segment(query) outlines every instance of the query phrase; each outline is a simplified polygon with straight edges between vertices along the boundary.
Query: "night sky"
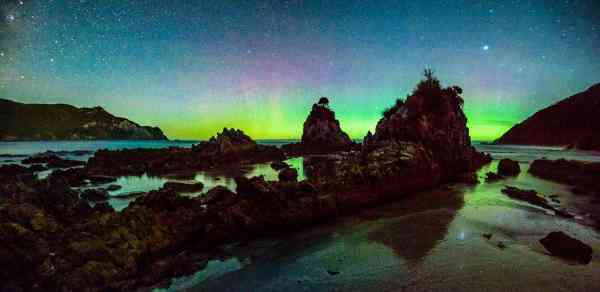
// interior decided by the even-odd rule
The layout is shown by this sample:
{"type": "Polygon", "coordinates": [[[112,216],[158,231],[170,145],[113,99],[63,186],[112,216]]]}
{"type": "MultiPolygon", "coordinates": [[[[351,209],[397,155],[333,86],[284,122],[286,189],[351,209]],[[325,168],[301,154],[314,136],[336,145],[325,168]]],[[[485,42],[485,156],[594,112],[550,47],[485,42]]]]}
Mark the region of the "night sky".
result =
{"type": "Polygon", "coordinates": [[[600,1],[507,0],[495,1],[179,1],[9,0],[0,0],[0,97],[24,102],[72,104],[78,106],[102,106],[111,113],[129,118],[141,124],[160,126],[170,138],[204,139],[226,126],[240,128],[255,138],[300,138],[304,119],[318,96],[329,96],[343,128],[354,138],[360,138],[375,127],[383,109],[411,92],[425,67],[432,67],[445,85],[459,84],[464,90],[465,107],[473,140],[488,140],[496,138],[511,126],[538,110],[600,81],[600,1]]]}

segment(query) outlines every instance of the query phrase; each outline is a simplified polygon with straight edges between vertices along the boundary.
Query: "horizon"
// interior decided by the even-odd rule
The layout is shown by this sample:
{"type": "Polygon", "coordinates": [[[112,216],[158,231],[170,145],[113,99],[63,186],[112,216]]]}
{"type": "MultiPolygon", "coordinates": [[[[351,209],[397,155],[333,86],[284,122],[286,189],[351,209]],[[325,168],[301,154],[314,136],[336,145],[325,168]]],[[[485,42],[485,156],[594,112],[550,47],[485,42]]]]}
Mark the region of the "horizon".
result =
{"type": "Polygon", "coordinates": [[[409,94],[420,79],[422,70],[431,66],[444,86],[462,86],[471,138],[475,141],[493,141],[513,126],[539,110],[586,89],[599,82],[600,66],[596,52],[600,44],[600,21],[594,14],[600,7],[597,1],[567,1],[550,7],[538,1],[505,2],[439,1],[416,3],[408,1],[362,3],[358,1],[326,2],[279,1],[232,3],[220,1],[165,3],[160,1],[124,2],[119,1],[70,3],[60,0],[49,2],[8,0],[0,4],[0,97],[26,103],[62,103],[80,107],[102,106],[108,112],[146,126],[158,126],[172,140],[205,140],[225,128],[239,128],[255,139],[300,139],[304,120],[319,96],[328,96],[343,130],[354,139],[362,139],[369,130],[373,131],[384,109],[409,94]]]}

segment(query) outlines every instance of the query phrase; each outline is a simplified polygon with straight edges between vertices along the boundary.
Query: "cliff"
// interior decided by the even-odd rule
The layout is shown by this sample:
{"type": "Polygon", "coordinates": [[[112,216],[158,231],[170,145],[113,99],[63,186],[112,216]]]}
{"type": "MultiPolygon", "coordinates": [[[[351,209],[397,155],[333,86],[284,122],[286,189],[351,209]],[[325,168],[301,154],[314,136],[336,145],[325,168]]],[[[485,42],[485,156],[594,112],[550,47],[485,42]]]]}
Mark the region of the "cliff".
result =
{"type": "Polygon", "coordinates": [[[100,107],[88,108],[77,108],[73,106],[64,104],[25,104],[3,99],[0,99],[0,141],[39,140],[109,140],[128,139],[151,140],[166,140],[167,138],[159,128],[141,126],[127,119],[113,116],[100,107]]]}
{"type": "Polygon", "coordinates": [[[567,146],[574,147],[584,150],[600,150],[600,124],[597,119],[600,115],[600,83],[591,87],[585,91],[574,95],[542,110],[539,111],[521,123],[517,124],[495,142],[502,144],[545,145],[567,146]]]}

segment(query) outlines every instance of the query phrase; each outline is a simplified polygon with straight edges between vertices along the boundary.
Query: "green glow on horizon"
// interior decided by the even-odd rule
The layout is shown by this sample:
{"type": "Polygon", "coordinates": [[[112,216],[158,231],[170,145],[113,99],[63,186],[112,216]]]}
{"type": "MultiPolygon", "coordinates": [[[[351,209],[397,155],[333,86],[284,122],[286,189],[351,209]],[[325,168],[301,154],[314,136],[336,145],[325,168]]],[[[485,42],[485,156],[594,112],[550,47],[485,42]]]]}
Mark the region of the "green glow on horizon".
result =
{"type": "MultiPolygon", "coordinates": [[[[256,111],[243,106],[226,109],[218,107],[208,115],[195,116],[189,113],[183,113],[175,119],[169,119],[158,124],[170,139],[206,139],[221,131],[224,127],[240,129],[255,139],[299,139],[302,134],[303,124],[310,110],[311,103],[300,105],[301,101],[289,106],[282,106],[278,100],[272,99],[256,111]]],[[[381,115],[381,111],[385,106],[371,106],[366,109],[359,105],[358,108],[345,107],[338,105],[339,109],[333,106],[342,129],[354,139],[362,139],[370,129],[373,133],[381,115]],[[378,107],[380,110],[371,110],[370,107],[378,107]]],[[[484,112],[465,107],[471,139],[477,141],[492,141],[498,138],[517,122],[519,118],[511,118],[512,121],[500,121],[492,119],[497,116],[506,117],[505,113],[492,113],[488,108],[484,112]]],[[[519,116],[515,111],[514,115],[519,116]]]]}

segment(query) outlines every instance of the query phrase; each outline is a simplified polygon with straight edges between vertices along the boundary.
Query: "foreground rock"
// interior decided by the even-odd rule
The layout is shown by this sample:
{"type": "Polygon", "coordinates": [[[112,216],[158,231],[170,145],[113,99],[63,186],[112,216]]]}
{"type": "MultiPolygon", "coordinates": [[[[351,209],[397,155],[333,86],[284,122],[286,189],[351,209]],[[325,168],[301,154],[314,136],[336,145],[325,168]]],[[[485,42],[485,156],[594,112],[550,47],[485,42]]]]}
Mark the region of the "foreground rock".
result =
{"type": "Polygon", "coordinates": [[[297,181],[298,177],[298,173],[296,169],[291,168],[288,168],[281,170],[278,175],[279,180],[282,181],[297,181]]]}
{"type": "Polygon", "coordinates": [[[193,183],[171,182],[167,182],[163,185],[162,189],[164,190],[168,190],[172,191],[176,193],[194,193],[202,191],[204,187],[204,186],[201,182],[193,183]]]}
{"type": "Polygon", "coordinates": [[[498,174],[504,176],[517,176],[521,171],[520,167],[518,162],[508,159],[501,159],[498,165],[498,174]]]}
{"type": "Polygon", "coordinates": [[[582,264],[587,264],[591,261],[591,257],[593,252],[592,248],[584,243],[576,239],[569,236],[561,231],[552,232],[539,241],[552,255],[566,259],[576,261],[582,264]]]}
{"type": "Polygon", "coordinates": [[[600,125],[597,121],[600,114],[600,84],[596,84],[585,91],[572,96],[544,109],[539,111],[520,124],[516,125],[501,137],[497,142],[503,144],[547,145],[570,146],[585,150],[600,150],[600,125]]]}
{"type": "Polygon", "coordinates": [[[160,128],[141,126],[129,120],[113,116],[100,107],[88,108],[77,108],[70,105],[58,104],[54,105],[44,104],[25,104],[3,99],[0,99],[0,107],[2,111],[0,115],[0,140],[6,141],[27,140],[105,140],[120,139],[167,140],[160,128]]]}
{"type": "Polygon", "coordinates": [[[600,163],[585,162],[577,161],[570,161],[562,159],[556,160],[539,159],[532,162],[528,171],[533,175],[542,178],[573,185],[585,192],[588,192],[600,194],[600,167],[600,163]]]}
{"type": "Polygon", "coordinates": [[[502,192],[511,198],[527,202],[545,209],[553,211],[556,215],[567,218],[572,218],[572,215],[564,211],[558,209],[550,205],[548,201],[544,198],[538,195],[538,193],[534,190],[524,190],[514,187],[510,186],[506,186],[502,190],[502,192]]]}
{"type": "Polygon", "coordinates": [[[340,122],[336,119],[335,114],[329,107],[329,101],[326,97],[322,97],[319,102],[314,104],[309,115],[304,123],[301,143],[284,145],[283,150],[290,155],[324,153],[329,153],[339,151],[351,150],[352,149],[358,147],[340,127],[340,122]]]}

